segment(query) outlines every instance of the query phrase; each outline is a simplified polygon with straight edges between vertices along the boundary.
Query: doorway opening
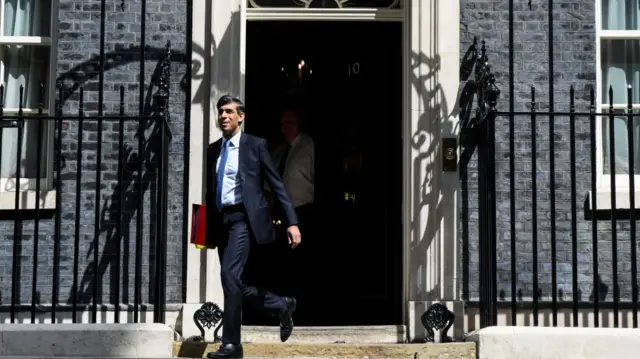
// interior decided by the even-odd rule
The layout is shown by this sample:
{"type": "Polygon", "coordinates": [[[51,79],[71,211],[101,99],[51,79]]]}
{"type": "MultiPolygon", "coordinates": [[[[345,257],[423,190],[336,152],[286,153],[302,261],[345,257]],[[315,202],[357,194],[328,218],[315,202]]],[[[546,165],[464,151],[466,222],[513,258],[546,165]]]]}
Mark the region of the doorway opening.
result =
{"type": "MultiPolygon", "coordinates": [[[[249,21],[247,26],[246,69],[246,132],[265,138],[273,148],[283,142],[281,119],[283,110],[294,108],[303,119],[304,130],[315,143],[313,223],[302,230],[302,245],[294,250],[288,249],[284,237],[273,245],[253,248],[245,271],[246,281],[258,283],[279,294],[297,296],[298,308],[294,314],[294,322],[300,326],[391,325],[402,324],[402,141],[401,137],[402,107],[402,23],[388,22],[337,22],[249,21]]],[[[277,325],[277,319],[246,308],[242,316],[244,325],[277,325]]]]}

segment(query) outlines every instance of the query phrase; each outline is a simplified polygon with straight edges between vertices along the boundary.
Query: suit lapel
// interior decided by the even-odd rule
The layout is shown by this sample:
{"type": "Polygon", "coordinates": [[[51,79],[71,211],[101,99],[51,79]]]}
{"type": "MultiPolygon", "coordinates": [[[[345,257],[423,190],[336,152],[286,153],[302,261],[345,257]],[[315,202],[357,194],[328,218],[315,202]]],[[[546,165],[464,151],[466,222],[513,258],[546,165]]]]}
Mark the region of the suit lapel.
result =
{"type": "Polygon", "coordinates": [[[244,183],[245,174],[246,168],[245,168],[247,161],[249,141],[248,142],[248,137],[244,132],[240,138],[239,156],[238,161],[239,174],[241,182],[244,183]]]}
{"type": "Polygon", "coordinates": [[[212,147],[212,151],[211,156],[212,158],[210,163],[212,168],[210,173],[213,177],[213,189],[215,190],[217,187],[217,160],[220,154],[221,150],[221,146],[222,140],[217,140],[212,147]]]}

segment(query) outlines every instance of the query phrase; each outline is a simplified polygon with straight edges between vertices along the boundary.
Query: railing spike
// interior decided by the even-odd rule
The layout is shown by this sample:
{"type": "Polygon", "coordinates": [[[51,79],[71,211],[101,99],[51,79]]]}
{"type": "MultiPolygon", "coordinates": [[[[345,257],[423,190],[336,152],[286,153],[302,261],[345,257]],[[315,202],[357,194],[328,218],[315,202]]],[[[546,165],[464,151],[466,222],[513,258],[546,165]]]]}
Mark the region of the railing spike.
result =
{"type": "Polygon", "coordinates": [[[569,96],[570,94],[570,110],[571,112],[575,111],[575,89],[573,85],[573,83],[570,87],[569,96]]]}
{"type": "Polygon", "coordinates": [[[609,100],[610,108],[613,109],[613,88],[611,84],[609,87],[608,95],[609,93],[609,100]]]}
{"type": "Polygon", "coordinates": [[[0,84],[0,108],[4,107],[4,90],[5,88],[3,83],[1,86],[0,84]]]}

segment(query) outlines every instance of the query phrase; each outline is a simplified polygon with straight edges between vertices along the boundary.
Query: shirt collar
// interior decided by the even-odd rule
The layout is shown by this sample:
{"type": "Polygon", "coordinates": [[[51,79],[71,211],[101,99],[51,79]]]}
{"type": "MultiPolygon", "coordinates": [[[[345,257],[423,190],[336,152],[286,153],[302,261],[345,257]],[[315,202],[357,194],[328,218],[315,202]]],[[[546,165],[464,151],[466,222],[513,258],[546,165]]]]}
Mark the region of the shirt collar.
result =
{"type": "Polygon", "coordinates": [[[290,142],[290,145],[292,148],[296,146],[301,140],[304,134],[300,133],[290,142]]]}
{"type": "Polygon", "coordinates": [[[231,141],[231,144],[235,147],[239,147],[242,131],[237,131],[239,132],[232,137],[233,138],[227,139],[223,137],[222,145],[223,147],[225,146],[227,141],[231,141]]]}

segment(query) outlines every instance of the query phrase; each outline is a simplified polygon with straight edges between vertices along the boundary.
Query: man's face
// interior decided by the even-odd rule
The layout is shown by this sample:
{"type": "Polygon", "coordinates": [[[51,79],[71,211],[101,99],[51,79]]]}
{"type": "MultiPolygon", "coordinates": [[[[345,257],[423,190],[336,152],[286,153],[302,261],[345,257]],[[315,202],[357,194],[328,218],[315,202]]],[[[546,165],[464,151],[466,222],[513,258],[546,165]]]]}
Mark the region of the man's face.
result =
{"type": "Polygon", "coordinates": [[[244,120],[244,113],[238,113],[237,104],[233,103],[229,103],[220,107],[218,110],[218,123],[223,133],[228,134],[235,134],[238,130],[242,121],[244,120]]]}
{"type": "Polygon", "coordinates": [[[289,141],[293,140],[299,133],[299,123],[297,115],[294,111],[287,111],[282,114],[281,121],[281,130],[284,135],[286,140],[289,141]]]}

